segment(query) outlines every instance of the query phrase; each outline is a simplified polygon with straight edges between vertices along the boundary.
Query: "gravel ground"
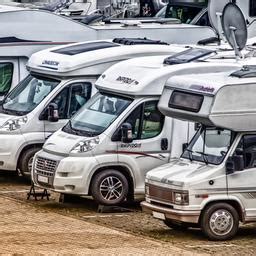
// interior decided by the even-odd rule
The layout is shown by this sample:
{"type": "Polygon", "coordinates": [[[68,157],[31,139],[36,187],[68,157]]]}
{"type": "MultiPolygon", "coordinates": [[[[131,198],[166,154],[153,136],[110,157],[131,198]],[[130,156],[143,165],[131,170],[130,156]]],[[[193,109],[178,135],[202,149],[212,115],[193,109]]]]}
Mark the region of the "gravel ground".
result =
{"type": "Polygon", "coordinates": [[[172,253],[176,255],[193,255],[192,253],[161,242],[143,238],[87,222],[70,217],[65,216],[45,210],[37,209],[30,204],[25,204],[9,198],[0,197],[0,212],[1,216],[0,223],[0,248],[1,254],[8,254],[17,255],[21,254],[28,255],[50,255],[55,254],[66,255],[159,255],[157,254],[166,255],[172,253]]]}
{"type": "MultiPolygon", "coordinates": [[[[176,231],[170,229],[157,220],[146,214],[142,213],[139,206],[139,202],[130,205],[126,204],[122,205],[122,208],[114,209],[110,212],[98,213],[96,204],[90,199],[86,198],[72,198],[72,201],[61,203],[59,201],[59,194],[51,193],[50,201],[44,200],[35,201],[34,199],[26,200],[26,193],[30,187],[28,182],[19,177],[4,173],[0,174],[0,199],[12,199],[13,202],[18,202],[21,206],[33,211],[44,214],[46,216],[53,214],[59,214],[53,216],[63,216],[58,218],[68,218],[75,221],[76,220],[89,226],[96,224],[103,227],[109,228],[118,232],[123,231],[128,235],[137,235],[134,237],[149,238],[158,243],[164,246],[176,246],[172,248],[184,249],[192,253],[226,255],[256,255],[256,250],[255,246],[256,238],[256,224],[241,226],[238,235],[232,241],[222,242],[210,242],[205,238],[199,229],[190,229],[186,231],[176,231]]],[[[40,223],[43,225],[42,218],[37,215],[38,220],[34,220],[34,224],[40,223]]],[[[2,205],[0,211],[6,210],[8,212],[10,210],[2,205]]],[[[78,237],[85,235],[77,233],[71,236],[78,237]]],[[[141,244],[136,242],[134,245],[134,250],[139,249],[135,246],[141,244]]],[[[167,251],[156,251],[160,254],[165,254],[167,251]]],[[[16,213],[12,216],[18,220],[16,213]]],[[[177,253],[185,253],[178,249],[177,253]]],[[[69,238],[65,237],[65,244],[69,238]]],[[[151,254],[155,254],[155,251],[151,251],[151,254]]],[[[111,237],[110,241],[115,239],[111,237]]],[[[133,251],[133,254],[138,252],[133,251]]]]}

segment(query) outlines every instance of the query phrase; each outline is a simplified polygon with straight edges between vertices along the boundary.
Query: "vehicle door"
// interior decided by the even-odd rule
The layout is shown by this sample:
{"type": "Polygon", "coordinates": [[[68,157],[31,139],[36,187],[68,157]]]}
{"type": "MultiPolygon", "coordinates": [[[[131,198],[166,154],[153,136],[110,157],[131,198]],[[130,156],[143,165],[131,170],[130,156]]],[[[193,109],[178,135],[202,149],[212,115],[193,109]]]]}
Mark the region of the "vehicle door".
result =
{"type": "Polygon", "coordinates": [[[147,170],[148,171],[155,167],[159,166],[168,162],[169,156],[171,126],[170,122],[165,122],[165,118],[157,108],[158,100],[152,99],[153,100],[148,100],[138,105],[129,115],[124,121],[123,123],[129,123],[132,127],[132,131],[133,141],[130,143],[124,143],[119,140],[118,143],[118,161],[129,166],[133,170],[136,181],[136,187],[144,187],[144,181],[147,170]]]}
{"type": "Polygon", "coordinates": [[[236,170],[234,173],[227,175],[228,187],[228,194],[231,196],[235,196],[239,198],[243,204],[245,208],[247,218],[249,216],[250,216],[255,218],[256,214],[256,181],[255,183],[256,177],[256,134],[243,135],[235,150],[233,155],[236,159],[236,168],[239,163],[239,171],[236,170]]]}
{"type": "Polygon", "coordinates": [[[92,83],[87,81],[78,82],[67,84],[53,99],[49,104],[46,105],[40,117],[44,122],[45,138],[48,138],[52,133],[56,131],[60,128],[64,126],[71,117],[90,99],[92,90],[92,83]],[[48,111],[50,103],[56,104],[58,112],[58,116],[59,118],[57,122],[48,121],[48,111]]]}
{"type": "Polygon", "coordinates": [[[18,63],[17,60],[13,59],[14,60],[0,60],[0,100],[3,100],[4,96],[8,93],[12,86],[13,85],[17,85],[19,81],[18,67],[18,63]]]}

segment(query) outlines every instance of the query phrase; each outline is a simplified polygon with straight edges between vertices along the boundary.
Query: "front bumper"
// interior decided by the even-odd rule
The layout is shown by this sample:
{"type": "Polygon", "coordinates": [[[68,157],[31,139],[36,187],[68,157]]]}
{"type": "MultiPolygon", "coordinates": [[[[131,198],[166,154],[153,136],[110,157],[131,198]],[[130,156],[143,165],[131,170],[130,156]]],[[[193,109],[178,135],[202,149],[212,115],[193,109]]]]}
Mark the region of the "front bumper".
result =
{"type": "Polygon", "coordinates": [[[0,169],[3,170],[16,170],[17,168],[18,157],[20,152],[22,148],[26,143],[25,139],[22,135],[18,134],[10,134],[12,135],[6,134],[0,134],[0,169]]]}
{"type": "Polygon", "coordinates": [[[185,211],[174,209],[173,209],[166,207],[152,204],[145,201],[144,200],[141,204],[142,210],[153,215],[153,212],[161,213],[164,214],[165,218],[168,219],[186,223],[193,223],[197,224],[199,222],[200,212],[201,211],[185,211]]]}
{"type": "Polygon", "coordinates": [[[40,151],[36,156],[33,166],[33,180],[35,184],[41,186],[39,187],[48,188],[57,192],[62,193],[81,195],[88,195],[89,191],[90,182],[92,175],[93,171],[97,166],[97,162],[94,157],[69,157],[59,156],[42,151],[40,151]],[[45,172],[38,172],[35,167],[37,156],[57,163],[53,174],[49,174],[45,172]],[[46,177],[46,182],[42,182],[42,177],[46,177]],[[38,180],[41,179],[41,181],[38,180]]]}

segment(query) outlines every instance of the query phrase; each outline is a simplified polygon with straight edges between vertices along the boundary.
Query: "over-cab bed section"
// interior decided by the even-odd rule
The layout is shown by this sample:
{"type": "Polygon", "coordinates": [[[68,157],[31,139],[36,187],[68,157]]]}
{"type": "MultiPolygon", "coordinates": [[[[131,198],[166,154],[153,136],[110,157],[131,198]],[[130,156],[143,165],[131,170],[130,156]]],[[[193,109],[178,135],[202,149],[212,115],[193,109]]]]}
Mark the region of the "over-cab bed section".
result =
{"type": "Polygon", "coordinates": [[[252,131],[256,129],[256,83],[255,79],[256,75],[256,67],[245,67],[240,70],[234,72],[214,73],[195,75],[176,76],[167,81],[167,82],[158,106],[161,112],[165,115],[188,121],[199,122],[206,125],[221,127],[236,131],[252,131]]]}

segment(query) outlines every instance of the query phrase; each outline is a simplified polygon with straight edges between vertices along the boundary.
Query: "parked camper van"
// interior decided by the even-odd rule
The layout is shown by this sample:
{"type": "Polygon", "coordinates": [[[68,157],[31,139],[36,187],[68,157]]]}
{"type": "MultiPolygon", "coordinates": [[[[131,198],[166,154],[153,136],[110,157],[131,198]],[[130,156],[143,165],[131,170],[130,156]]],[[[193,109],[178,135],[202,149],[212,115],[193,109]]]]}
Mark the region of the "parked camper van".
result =
{"type": "Polygon", "coordinates": [[[234,72],[215,73],[200,75],[190,75],[173,77],[168,83],[159,104],[160,111],[166,115],[184,120],[201,123],[201,127],[182,154],[180,159],[174,159],[168,164],[148,172],[146,179],[146,202],[142,203],[143,210],[152,213],[155,218],[164,220],[165,224],[173,228],[199,226],[210,240],[225,240],[234,237],[238,230],[239,222],[246,223],[256,221],[255,203],[255,179],[256,171],[255,167],[256,155],[255,150],[256,146],[255,87],[256,72],[255,67],[246,66],[234,72]]]}
{"type": "Polygon", "coordinates": [[[30,59],[27,66],[30,73],[25,79],[6,96],[0,108],[0,135],[1,139],[0,160],[0,169],[5,170],[14,170],[18,169],[25,175],[30,173],[33,155],[40,149],[46,139],[55,131],[64,125],[67,121],[96,91],[94,83],[101,74],[110,66],[120,61],[138,56],[164,55],[181,51],[181,49],[165,45],[158,41],[126,39],[132,43],[150,43],[150,45],[122,45],[121,40],[115,39],[116,42],[108,41],[96,41],[85,43],[81,43],[44,50],[33,55],[30,59]],[[151,45],[155,43],[159,45],[151,45]]]}
{"type": "Polygon", "coordinates": [[[144,194],[144,183],[146,172],[155,167],[167,163],[171,157],[179,156],[182,151],[182,144],[187,142],[194,133],[194,125],[164,117],[158,110],[157,106],[164,84],[169,77],[176,74],[184,74],[193,72],[204,73],[213,70],[217,72],[234,69],[238,64],[214,64],[198,62],[177,65],[179,60],[185,63],[185,56],[194,60],[201,60],[207,56],[211,56],[212,51],[200,49],[193,49],[168,58],[164,57],[152,57],[138,58],[122,62],[110,68],[97,80],[96,85],[99,92],[61,129],[52,135],[43,146],[43,150],[36,154],[33,165],[32,179],[36,185],[62,193],[81,195],[91,195],[99,204],[114,205],[139,194],[144,194]]]}

